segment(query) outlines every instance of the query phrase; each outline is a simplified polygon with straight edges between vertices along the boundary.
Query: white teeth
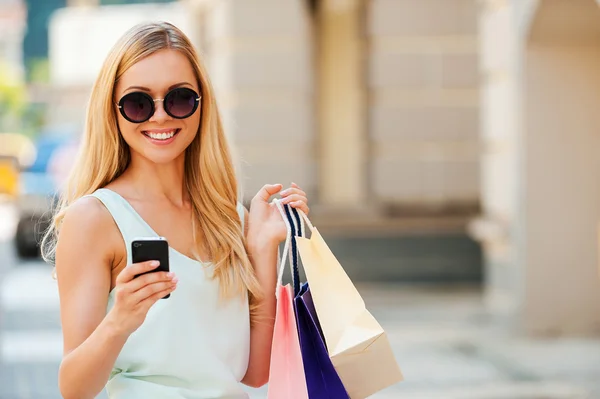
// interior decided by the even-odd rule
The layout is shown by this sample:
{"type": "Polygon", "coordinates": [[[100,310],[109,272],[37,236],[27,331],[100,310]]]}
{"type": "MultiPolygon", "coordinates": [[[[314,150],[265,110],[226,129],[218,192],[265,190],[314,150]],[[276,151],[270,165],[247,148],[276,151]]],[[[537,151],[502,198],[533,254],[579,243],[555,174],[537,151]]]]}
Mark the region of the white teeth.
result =
{"type": "Polygon", "coordinates": [[[173,131],[166,133],[149,133],[148,131],[147,135],[151,138],[157,140],[166,140],[171,138],[175,135],[176,131],[174,129],[173,131]]]}

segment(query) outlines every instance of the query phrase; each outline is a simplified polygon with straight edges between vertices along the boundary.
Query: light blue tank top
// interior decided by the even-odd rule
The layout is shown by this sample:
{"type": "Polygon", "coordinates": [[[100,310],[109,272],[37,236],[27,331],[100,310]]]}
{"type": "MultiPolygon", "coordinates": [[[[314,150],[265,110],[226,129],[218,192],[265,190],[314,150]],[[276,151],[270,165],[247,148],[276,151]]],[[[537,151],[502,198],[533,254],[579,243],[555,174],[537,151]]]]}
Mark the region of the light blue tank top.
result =
{"type": "MultiPolygon", "coordinates": [[[[219,299],[219,280],[211,280],[212,264],[198,262],[170,248],[170,267],[179,279],[178,287],[169,298],[160,300],[150,309],[144,322],[128,339],[117,359],[106,387],[109,399],[239,399],[248,397],[240,382],[246,372],[249,358],[250,332],[249,308],[247,299],[235,299],[227,301],[219,299]]],[[[126,200],[115,192],[108,189],[99,189],[91,195],[100,200],[112,215],[123,237],[127,250],[128,265],[132,263],[130,247],[133,239],[141,237],[158,236],[126,200]]],[[[110,291],[107,312],[114,305],[114,294],[110,291]]],[[[238,210],[243,224],[244,212],[242,205],[238,203],[238,210]]]]}

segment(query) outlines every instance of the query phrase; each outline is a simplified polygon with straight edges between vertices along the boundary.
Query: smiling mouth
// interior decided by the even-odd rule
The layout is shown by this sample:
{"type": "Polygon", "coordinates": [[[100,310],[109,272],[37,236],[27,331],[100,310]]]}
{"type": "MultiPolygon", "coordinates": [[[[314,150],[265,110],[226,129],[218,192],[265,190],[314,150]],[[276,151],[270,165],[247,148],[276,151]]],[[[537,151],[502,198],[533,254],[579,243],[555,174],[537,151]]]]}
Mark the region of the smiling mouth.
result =
{"type": "Polygon", "coordinates": [[[165,141],[170,139],[172,138],[179,133],[181,129],[172,129],[174,130],[159,132],[155,132],[145,131],[141,132],[147,137],[153,140],[161,141],[165,141]]]}

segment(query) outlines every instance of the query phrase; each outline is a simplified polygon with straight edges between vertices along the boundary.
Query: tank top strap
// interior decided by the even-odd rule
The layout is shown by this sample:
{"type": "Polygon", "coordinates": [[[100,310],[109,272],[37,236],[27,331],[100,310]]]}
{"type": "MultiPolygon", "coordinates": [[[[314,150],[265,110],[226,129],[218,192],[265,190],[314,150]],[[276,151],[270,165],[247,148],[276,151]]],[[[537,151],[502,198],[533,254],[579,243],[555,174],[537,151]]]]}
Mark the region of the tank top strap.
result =
{"type": "MultiPolygon", "coordinates": [[[[159,235],[152,229],[127,200],[117,193],[109,189],[101,188],[87,196],[92,196],[100,200],[110,213],[119,229],[125,243],[127,252],[128,262],[131,262],[131,244],[134,239],[141,237],[154,237],[159,235]]],[[[245,209],[242,202],[238,202],[236,208],[241,221],[242,234],[244,233],[245,219],[245,209]]]]}
{"type": "Polygon", "coordinates": [[[125,243],[127,254],[128,264],[131,263],[131,244],[134,239],[141,237],[155,237],[157,235],[135,210],[127,200],[117,193],[108,189],[101,188],[88,195],[99,199],[110,213],[122,236],[125,243]]]}
{"type": "Polygon", "coordinates": [[[245,209],[241,201],[237,203],[237,208],[238,214],[240,218],[241,222],[242,233],[244,233],[245,217],[245,209]]]}

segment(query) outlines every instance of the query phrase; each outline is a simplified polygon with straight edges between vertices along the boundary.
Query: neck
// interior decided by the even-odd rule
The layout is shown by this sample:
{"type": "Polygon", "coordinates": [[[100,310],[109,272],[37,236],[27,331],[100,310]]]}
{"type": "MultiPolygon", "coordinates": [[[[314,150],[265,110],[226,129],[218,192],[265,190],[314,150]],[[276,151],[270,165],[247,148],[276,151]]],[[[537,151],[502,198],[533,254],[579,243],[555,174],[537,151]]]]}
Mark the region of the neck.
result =
{"type": "Polygon", "coordinates": [[[131,162],[124,174],[124,176],[131,188],[139,198],[167,200],[178,206],[183,206],[189,199],[185,186],[184,177],[184,168],[185,154],[168,163],[160,164],[154,163],[143,157],[132,153],[131,162]]]}

